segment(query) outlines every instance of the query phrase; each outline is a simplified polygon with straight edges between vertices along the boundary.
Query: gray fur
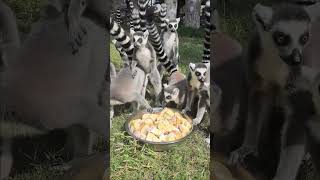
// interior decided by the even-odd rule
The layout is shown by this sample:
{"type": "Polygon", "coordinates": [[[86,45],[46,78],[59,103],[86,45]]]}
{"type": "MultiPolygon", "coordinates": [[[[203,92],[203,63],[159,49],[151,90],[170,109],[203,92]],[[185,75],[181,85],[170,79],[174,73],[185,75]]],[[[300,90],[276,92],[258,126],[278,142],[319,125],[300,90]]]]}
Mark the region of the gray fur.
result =
{"type": "Polygon", "coordinates": [[[151,107],[143,95],[145,91],[147,79],[147,75],[144,70],[140,67],[136,67],[135,70],[136,70],[136,74],[134,78],[132,78],[131,73],[131,71],[129,67],[123,67],[125,68],[121,69],[116,77],[112,82],[110,88],[110,97],[111,113],[109,114],[113,114],[113,107],[111,106],[119,105],[127,103],[136,102],[146,108],[150,109],[151,107]]]}
{"type": "MultiPolygon", "coordinates": [[[[8,70],[5,72],[7,84],[5,91],[6,95],[6,102],[9,107],[14,106],[19,115],[23,117],[23,121],[15,121],[16,125],[5,121],[1,123],[12,129],[21,127],[21,131],[9,134],[1,134],[1,136],[8,137],[19,135],[37,135],[55,129],[68,129],[74,126],[80,127],[68,132],[73,140],[73,149],[76,156],[90,153],[92,148],[91,131],[103,136],[106,140],[109,134],[106,122],[106,117],[105,108],[97,103],[106,96],[99,96],[101,90],[107,68],[103,59],[108,56],[105,43],[108,36],[107,32],[86,18],[81,18],[80,22],[88,27],[88,42],[76,56],[70,54],[68,46],[68,33],[65,27],[63,16],[59,16],[54,19],[42,19],[35,24],[20,50],[16,52],[17,56],[8,60],[8,70]]],[[[1,173],[4,168],[11,170],[11,167],[1,167],[1,173]]]]}
{"type": "Polygon", "coordinates": [[[74,54],[78,52],[80,47],[86,42],[87,36],[87,27],[81,24],[80,17],[85,14],[91,18],[95,20],[95,21],[100,27],[105,28],[109,23],[108,13],[109,14],[108,2],[103,0],[49,0],[49,5],[56,8],[59,12],[63,12],[65,5],[68,4],[66,23],[67,24],[68,32],[69,33],[68,38],[72,48],[72,53],[74,54]]]}
{"type": "Polygon", "coordinates": [[[138,63],[138,65],[142,67],[145,71],[148,75],[149,74],[148,78],[154,90],[154,94],[155,100],[156,105],[160,105],[159,97],[162,90],[160,73],[159,72],[156,66],[157,64],[157,56],[155,51],[153,47],[150,43],[148,39],[149,34],[148,31],[143,32],[139,31],[135,32],[131,30],[131,35],[133,39],[133,42],[135,47],[133,55],[133,60],[138,63]],[[149,66],[149,68],[145,68],[145,66],[149,66]],[[143,43],[138,42],[141,40],[143,43]]]}
{"type": "MultiPolygon", "coordinates": [[[[185,113],[191,110],[191,107],[196,97],[199,97],[200,89],[204,82],[205,83],[210,83],[209,75],[210,71],[208,66],[207,64],[199,63],[193,64],[195,63],[190,63],[189,66],[190,72],[188,76],[188,93],[186,105],[185,109],[181,112],[185,113]]],[[[195,125],[199,124],[202,120],[203,116],[206,111],[206,106],[204,105],[203,107],[202,99],[199,99],[198,104],[197,111],[197,115],[195,119],[193,119],[193,121],[194,125],[195,125]]]]}
{"type": "MultiPolygon", "coordinates": [[[[286,117],[282,140],[282,144],[280,161],[275,179],[294,179],[304,154],[304,148],[302,148],[303,140],[303,130],[297,130],[297,127],[304,127],[298,124],[302,121],[296,119],[301,117],[292,112],[291,107],[286,100],[290,96],[286,92],[289,88],[288,86],[291,82],[290,78],[295,69],[299,69],[302,62],[302,51],[309,39],[310,26],[311,20],[307,11],[295,5],[283,4],[273,8],[264,6],[257,4],[253,11],[253,18],[256,23],[258,31],[257,35],[251,43],[249,47],[248,57],[249,97],[248,115],[244,140],[240,148],[232,153],[230,159],[230,164],[237,164],[242,162],[246,156],[250,154],[257,155],[259,142],[262,135],[262,129],[268,126],[269,122],[269,116],[272,112],[272,108],[278,105],[284,109],[286,117]],[[302,41],[300,40],[305,37],[302,41]]],[[[297,73],[298,80],[302,76],[297,73]]]]}
{"type": "Polygon", "coordinates": [[[172,62],[176,65],[178,64],[180,60],[179,49],[179,37],[177,31],[180,20],[180,18],[179,18],[172,20],[166,19],[167,28],[162,34],[162,36],[163,48],[169,59],[172,62]]]}
{"type": "Polygon", "coordinates": [[[166,105],[171,102],[174,102],[177,106],[178,109],[182,109],[185,108],[186,104],[187,97],[188,85],[187,79],[185,75],[178,71],[174,74],[173,74],[168,83],[169,84],[164,84],[164,90],[163,88],[164,96],[164,105],[166,105]]]}

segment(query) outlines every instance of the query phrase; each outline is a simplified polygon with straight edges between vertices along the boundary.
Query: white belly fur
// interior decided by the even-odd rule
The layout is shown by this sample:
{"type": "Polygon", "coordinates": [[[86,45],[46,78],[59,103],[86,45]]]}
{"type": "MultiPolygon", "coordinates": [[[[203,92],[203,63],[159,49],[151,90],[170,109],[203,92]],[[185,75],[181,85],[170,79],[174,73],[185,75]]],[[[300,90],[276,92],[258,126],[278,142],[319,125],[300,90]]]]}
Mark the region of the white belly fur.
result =
{"type": "Polygon", "coordinates": [[[152,57],[151,58],[151,53],[149,49],[144,47],[139,49],[138,49],[136,53],[136,58],[144,64],[144,62],[150,61],[152,57]]]}
{"type": "Polygon", "coordinates": [[[176,41],[176,35],[177,34],[168,32],[166,33],[165,33],[163,38],[164,40],[163,44],[164,48],[164,51],[167,53],[165,54],[170,54],[172,50],[174,45],[175,45],[176,41]]]}

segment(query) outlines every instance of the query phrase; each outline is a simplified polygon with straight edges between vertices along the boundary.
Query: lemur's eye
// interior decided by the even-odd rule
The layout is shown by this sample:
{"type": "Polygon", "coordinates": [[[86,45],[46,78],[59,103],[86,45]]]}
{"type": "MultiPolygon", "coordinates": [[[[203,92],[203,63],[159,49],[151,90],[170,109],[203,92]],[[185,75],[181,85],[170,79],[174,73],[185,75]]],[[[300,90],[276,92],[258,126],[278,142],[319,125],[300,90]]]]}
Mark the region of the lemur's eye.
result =
{"type": "Polygon", "coordinates": [[[172,24],[169,24],[169,28],[172,28],[173,27],[172,24]]]}
{"type": "Polygon", "coordinates": [[[275,32],[273,35],[274,42],[279,46],[285,46],[289,44],[290,42],[290,37],[282,32],[275,32]]]}
{"type": "Polygon", "coordinates": [[[309,33],[308,32],[304,34],[300,37],[300,43],[303,45],[307,43],[309,39],[309,33]]]}
{"type": "Polygon", "coordinates": [[[175,24],[174,27],[177,28],[177,24],[175,24]]]}
{"type": "Polygon", "coordinates": [[[139,43],[142,43],[143,40],[140,38],[138,40],[139,43]]]}
{"type": "Polygon", "coordinates": [[[205,71],[203,75],[206,76],[206,72],[205,71]]]}
{"type": "Polygon", "coordinates": [[[172,99],[172,95],[171,97],[170,95],[165,98],[169,100],[172,99]]]}
{"type": "Polygon", "coordinates": [[[196,76],[200,76],[202,74],[200,72],[196,72],[195,74],[196,76]]]}

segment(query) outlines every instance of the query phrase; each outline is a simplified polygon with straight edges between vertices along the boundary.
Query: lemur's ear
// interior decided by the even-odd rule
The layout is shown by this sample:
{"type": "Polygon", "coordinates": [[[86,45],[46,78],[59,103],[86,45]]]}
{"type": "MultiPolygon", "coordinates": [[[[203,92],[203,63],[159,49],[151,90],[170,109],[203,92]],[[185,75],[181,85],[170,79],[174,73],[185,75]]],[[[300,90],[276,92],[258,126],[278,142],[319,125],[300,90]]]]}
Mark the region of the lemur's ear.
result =
{"type": "Polygon", "coordinates": [[[180,18],[178,18],[176,20],[178,24],[180,22],[180,18]]]}
{"type": "Polygon", "coordinates": [[[252,14],[253,19],[257,26],[262,28],[264,31],[268,31],[270,27],[273,14],[273,9],[270,7],[262,5],[259,2],[254,8],[252,14]]]}
{"type": "Polygon", "coordinates": [[[179,93],[179,89],[178,88],[174,88],[173,91],[173,95],[177,96],[179,93]]]}
{"type": "Polygon", "coordinates": [[[165,21],[166,24],[169,24],[169,19],[166,18],[165,21]]]}
{"type": "Polygon", "coordinates": [[[149,34],[148,30],[146,30],[143,34],[144,38],[147,39],[149,34]]]}
{"type": "Polygon", "coordinates": [[[130,34],[132,37],[135,32],[134,29],[130,28],[130,34]]]}
{"type": "Polygon", "coordinates": [[[197,66],[193,63],[189,63],[189,68],[192,72],[193,71],[195,70],[195,66],[197,66]]]}
{"type": "Polygon", "coordinates": [[[320,2],[318,2],[312,5],[308,6],[305,7],[305,8],[311,19],[311,21],[315,21],[319,19],[320,17],[320,2]]]}

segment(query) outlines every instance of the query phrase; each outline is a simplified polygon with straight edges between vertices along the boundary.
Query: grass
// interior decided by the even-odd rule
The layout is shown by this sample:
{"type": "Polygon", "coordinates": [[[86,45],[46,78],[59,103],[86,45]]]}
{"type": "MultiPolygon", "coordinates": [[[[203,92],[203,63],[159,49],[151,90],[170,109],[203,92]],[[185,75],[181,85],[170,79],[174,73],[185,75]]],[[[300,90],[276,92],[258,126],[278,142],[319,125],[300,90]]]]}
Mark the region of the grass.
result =
{"type": "MultiPolygon", "coordinates": [[[[187,140],[178,146],[165,152],[155,152],[149,147],[139,143],[125,133],[123,126],[128,117],[127,110],[121,110],[119,114],[118,112],[112,121],[111,141],[111,179],[115,180],[126,179],[176,179],[180,180],[189,179],[208,179],[209,175],[209,167],[210,153],[208,148],[204,141],[206,134],[202,131],[195,129],[194,131],[187,140]]],[[[180,47],[181,63],[179,66],[183,73],[188,73],[188,64],[191,62],[201,62],[203,46],[203,30],[197,31],[188,28],[180,27],[180,47]]],[[[121,60],[114,47],[111,47],[111,61],[115,64],[118,69],[121,65],[121,60]]]]}

